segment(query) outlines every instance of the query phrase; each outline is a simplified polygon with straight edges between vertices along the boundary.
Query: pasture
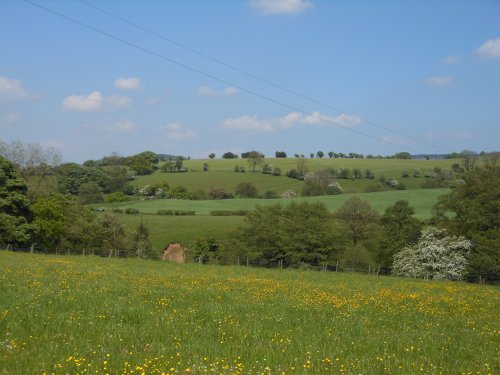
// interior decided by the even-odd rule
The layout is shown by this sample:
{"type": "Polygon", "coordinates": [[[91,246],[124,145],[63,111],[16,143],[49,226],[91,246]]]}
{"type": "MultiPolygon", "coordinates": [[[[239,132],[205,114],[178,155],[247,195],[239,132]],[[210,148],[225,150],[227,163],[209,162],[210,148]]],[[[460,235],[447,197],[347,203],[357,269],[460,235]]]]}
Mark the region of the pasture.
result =
{"type": "MultiPolygon", "coordinates": [[[[267,205],[279,203],[288,204],[292,200],[282,199],[245,199],[211,200],[198,201],[194,200],[147,200],[98,205],[108,210],[114,208],[134,208],[139,210],[139,215],[116,214],[129,232],[134,231],[142,217],[149,230],[153,247],[156,251],[171,242],[180,242],[189,246],[198,238],[214,237],[220,240],[226,239],[231,232],[242,224],[243,218],[234,216],[222,217],[209,216],[209,211],[220,210],[251,210],[257,205],[267,205]],[[196,211],[196,216],[161,216],[156,214],[159,209],[170,210],[196,211]]],[[[415,209],[417,217],[426,219],[431,216],[433,205],[437,202],[438,196],[447,193],[447,189],[423,189],[418,190],[408,190],[358,194],[360,198],[366,201],[381,213],[388,207],[400,199],[408,200],[415,209]]],[[[302,197],[295,198],[295,201],[323,202],[327,207],[329,211],[336,211],[352,194],[342,194],[334,196],[302,197]]]]}
{"type": "Polygon", "coordinates": [[[0,373],[13,374],[179,374],[183,373],[252,374],[329,374],[333,373],[362,374],[392,373],[397,374],[491,374],[498,371],[499,323],[498,312],[500,296],[498,287],[350,274],[291,270],[270,270],[231,266],[176,265],[158,261],[100,258],[89,256],[48,256],[0,251],[0,373]]]}
{"type": "MultiPolygon", "coordinates": [[[[137,176],[132,184],[139,187],[154,183],[167,182],[171,187],[184,186],[190,191],[201,189],[207,191],[213,188],[222,188],[229,192],[234,192],[237,185],[241,182],[251,182],[257,187],[259,194],[264,194],[268,189],[280,194],[290,189],[300,194],[302,190],[303,182],[285,176],[286,171],[296,168],[297,160],[293,158],[272,158],[263,160],[274,168],[279,167],[282,172],[282,176],[262,175],[262,165],[256,168],[255,173],[251,173],[247,160],[243,159],[185,160],[183,165],[189,169],[187,173],[163,173],[157,170],[153,175],[137,176]],[[248,170],[243,173],[236,173],[233,168],[237,165],[244,167],[248,170]],[[209,167],[208,172],[203,172],[203,163],[207,163],[209,167]]],[[[377,183],[379,177],[394,178],[406,185],[406,189],[418,189],[425,180],[423,173],[432,171],[436,167],[449,170],[454,163],[461,163],[460,159],[430,160],[369,159],[316,159],[305,159],[305,170],[310,171],[327,168],[349,168],[351,172],[355,168],[359,168],[364,176],[366,169],[372,169],[375,175],[375,179],[342,179],[338,181],[346,193],[363,193],[367,186],[377,183]],[[421,177],[417,178],[411,176],[415,168],[421,169],[421,177]],[[401,177],[403,171],[408,171],[411,177],[405,178],[401,177]]]]}

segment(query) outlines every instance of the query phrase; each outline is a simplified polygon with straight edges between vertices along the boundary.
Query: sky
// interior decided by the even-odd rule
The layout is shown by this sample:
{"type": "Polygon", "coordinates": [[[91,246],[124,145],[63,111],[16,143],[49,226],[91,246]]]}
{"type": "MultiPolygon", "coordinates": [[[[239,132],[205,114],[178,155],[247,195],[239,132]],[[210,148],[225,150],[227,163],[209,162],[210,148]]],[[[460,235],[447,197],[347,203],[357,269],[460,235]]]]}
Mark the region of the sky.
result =
{"type": "Polygon", "coordinates": [[[404,151],[414,154],[431,154],[467,150],[480,151],[500,150],[500,0],[436,0],[366,1],[328,0],[171,0],[167,1],[57,0],[0,0],[0,140],[4,142],[21,141],[59,149],[65,161],[81,162],[116,153],[125,156],[148,150],[203,159],[213,152],[219,157],[228,150],[237,154],[254,149],[272,157],[276,151],[308,155],[317,151],[390,155],[404,151]]]}

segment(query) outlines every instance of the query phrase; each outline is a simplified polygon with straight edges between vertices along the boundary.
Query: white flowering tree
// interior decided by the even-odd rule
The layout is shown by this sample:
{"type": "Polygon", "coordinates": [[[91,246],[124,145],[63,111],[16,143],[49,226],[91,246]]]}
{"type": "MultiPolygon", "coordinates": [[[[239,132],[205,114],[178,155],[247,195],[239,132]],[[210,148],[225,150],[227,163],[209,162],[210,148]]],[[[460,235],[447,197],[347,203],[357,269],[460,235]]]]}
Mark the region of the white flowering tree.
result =
{"type": "Polygon", "coordinates": [[[442,280],[460,280],[464,274],[467,264],[467,257],[472,247],[472,243],[463,237],[449,236],[445,230],[439,230],[435,228],[430,228],[423,231],[422,235],[416,244],[405,248],[394,256],[393,269],[393,273],[400,276],[429,279],[442,280]]]}

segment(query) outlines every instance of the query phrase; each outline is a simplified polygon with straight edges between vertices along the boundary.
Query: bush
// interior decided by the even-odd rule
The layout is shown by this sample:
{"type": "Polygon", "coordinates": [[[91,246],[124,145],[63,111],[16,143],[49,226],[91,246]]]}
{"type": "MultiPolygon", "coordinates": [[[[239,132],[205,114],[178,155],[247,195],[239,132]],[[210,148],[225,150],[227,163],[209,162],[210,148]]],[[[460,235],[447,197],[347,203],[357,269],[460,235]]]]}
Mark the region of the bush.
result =
{"type": "Polygon", "coordinates": [[[324,188],[323,184],[309,180],[311,181],[306,181],[303,187],[302,191],[302,195],[305,196],[318,196],[326,194],[324,188]]]}
{"type": "Polygon", "coordinates": [[[231,193],[227,192],[221,188],[212,188],[208,193],[208,197],[211,199],[229,199],[233,198],[233,195],[231,193]]]}
{"type": "Polygon", "coordinates": [[[329,195],[337,195],[342,193],[342,188],[338,182],[333,182],[329,184],[328,184],[325,192],[329,195]]]}
{"type": "Polygon", "coordinates": [[[292,199],[297,197],[297,193],[292,190],[288,190],[281,194],[281,198],[288,199],[292,199]]]}
{"type": "Polygon", "coordinates": [[[274,199],[278,198],[278,194],[274,191],[270,190],[267,190],[264,194],[264,199],[274,199]]]}
{"type": "Polygon", "coordinates": [[[441,186],[440,182],[435,179],[428,179],[426,180],[419,186],[423,189],[431,189],[440,188],[441,186]]]}
{"type": "Polygon", "coordinates": [[[257,188],[250,182],[241,182],[236,188],[236,195],[243,198],[256,198],[258,194],[257,188]]]}
{"type": "Polygon", "coordinates": [[[274,168],[273,173],[272,171],[273,176],[280,176],[281,174],[281,169],[279,167],[275,167],[277,168],[274,168]]]}
{"type": "Polygon", "coordinates": [[[246,216],[246,215],[248,212],[248,210],[213,210],[215,211],[210,211],[209,214],[211,216],[246,216]]]}
{"type": "Polygon", "coordinates": [[[247,171],[246,170],[244,167],[236,165],[234,169],[235,172],[239,172],[243,173],[247,171]]]}
{"type": "Polygon", "coordinates": [[[267,164],[266,163],[263,167],[263,174],[272,174],[273,170],[271,165],[267,164]]]}
{"type": "Polygon", "coordinates": [[[113,207],[112,212],[117,213],[123,213],[123,209],[121,208],[114,208],[113,207]]]}
{"type": "Polygon", "coordinates": [[[130,199],[132,198],[128,196],[122,192],[113,192],[115,193],[111,193],[106,197],[106,201],[110,203],[119,202],[123,202],[132,200],[130,199]]]}
{"type": "Polygon", "coordinates": [[[124,214],[138,214],[139,212],[139,210],[134,208],[126,208],[124,212],[126,213],[124,214]]]}
{"type": "Polygon", "coordinates": [[[420,169],[416,168],[413,171],[413,177],[417,178],[420,177],[421,172],[420,169]]]}
{"type": "Polygon", "coordinates": [[[408,178],[409,176],[409,172],[407,171],[403,171],[402,173],[402,177],[404,178],[408,178]]]}
{"type": "Polygon", "coordinates": [[[394,256],[393,271],[396,275],[417,278],[444,280],[460,280],[464,274],[468,263],[466,258],[472,247],[472,243],[463,237],[448,236],[445,230],[440,230],[433,228],[429,228],[423,232],[421,237],[415,245],[407,247],[394,256]]]}
{"type": "Polygon", "coordinates": [[[193,216],[197,213],[194,211],[174,210],[167,210],[161,209],[157,211],[157,215],[161,215],[180,216],[193,216]]]}
{"type": "Polygon", "coordinates": [[[368,185],[367,185],[364,191],[366,193],[374,192],[378,192],[383,191],[383,188],[381,184],[376,183],[372,183],[368,185]]]}
{"type": "Polygon", "coordinates": [[[365,173],[365,177],[368,179],[374,179],[375,177],[373,170],[369,169],[366,169],[365,173]]]}

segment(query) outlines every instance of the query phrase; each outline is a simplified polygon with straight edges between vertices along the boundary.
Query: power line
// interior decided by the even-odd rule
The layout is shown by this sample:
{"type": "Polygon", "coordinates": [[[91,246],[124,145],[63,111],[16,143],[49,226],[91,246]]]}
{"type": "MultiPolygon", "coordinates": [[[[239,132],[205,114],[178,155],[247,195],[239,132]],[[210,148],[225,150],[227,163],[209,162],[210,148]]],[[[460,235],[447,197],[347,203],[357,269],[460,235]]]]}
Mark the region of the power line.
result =
{"type": "Polygon", "coordinates": [[[424,153],[414,148],[400,145],[347,126],[327,118],[314,113],[310,113],[299,108],[269,97],[226,80],[192,67],[134,43],[97,28],[81,21],[29,0],[24,0],[25,2],[54,15],[74,23],[100,34],[141,51],[190,71],[227,85],[232,86],[242,91],[262,99],[300,113],[306,115],[319,119],[323,122],[327,122],[347,130],[375,140],[379,142],[418,153],[424,153]]]}
{"type": "MultiPolygon", "coordinates": [[[[356,115],[309,96],[276,83],[240,68],[234,65],[214,57],[164,35],[147,28],[107,10],[101,8],[84,0],[75,0],[100,12],[138,29],[144,32],[159,38],[185,50],[228,68],[246,76],[301,98],[343,114],[351,116],[356,116],[356,115]]],[[[435,148],[441,149],[452,152],[452,150],[431,143],[421,139],[399,131],[386,127],[368,119],[362,118],[363,123],[374,126],[387,131],[435,148]]]]}

